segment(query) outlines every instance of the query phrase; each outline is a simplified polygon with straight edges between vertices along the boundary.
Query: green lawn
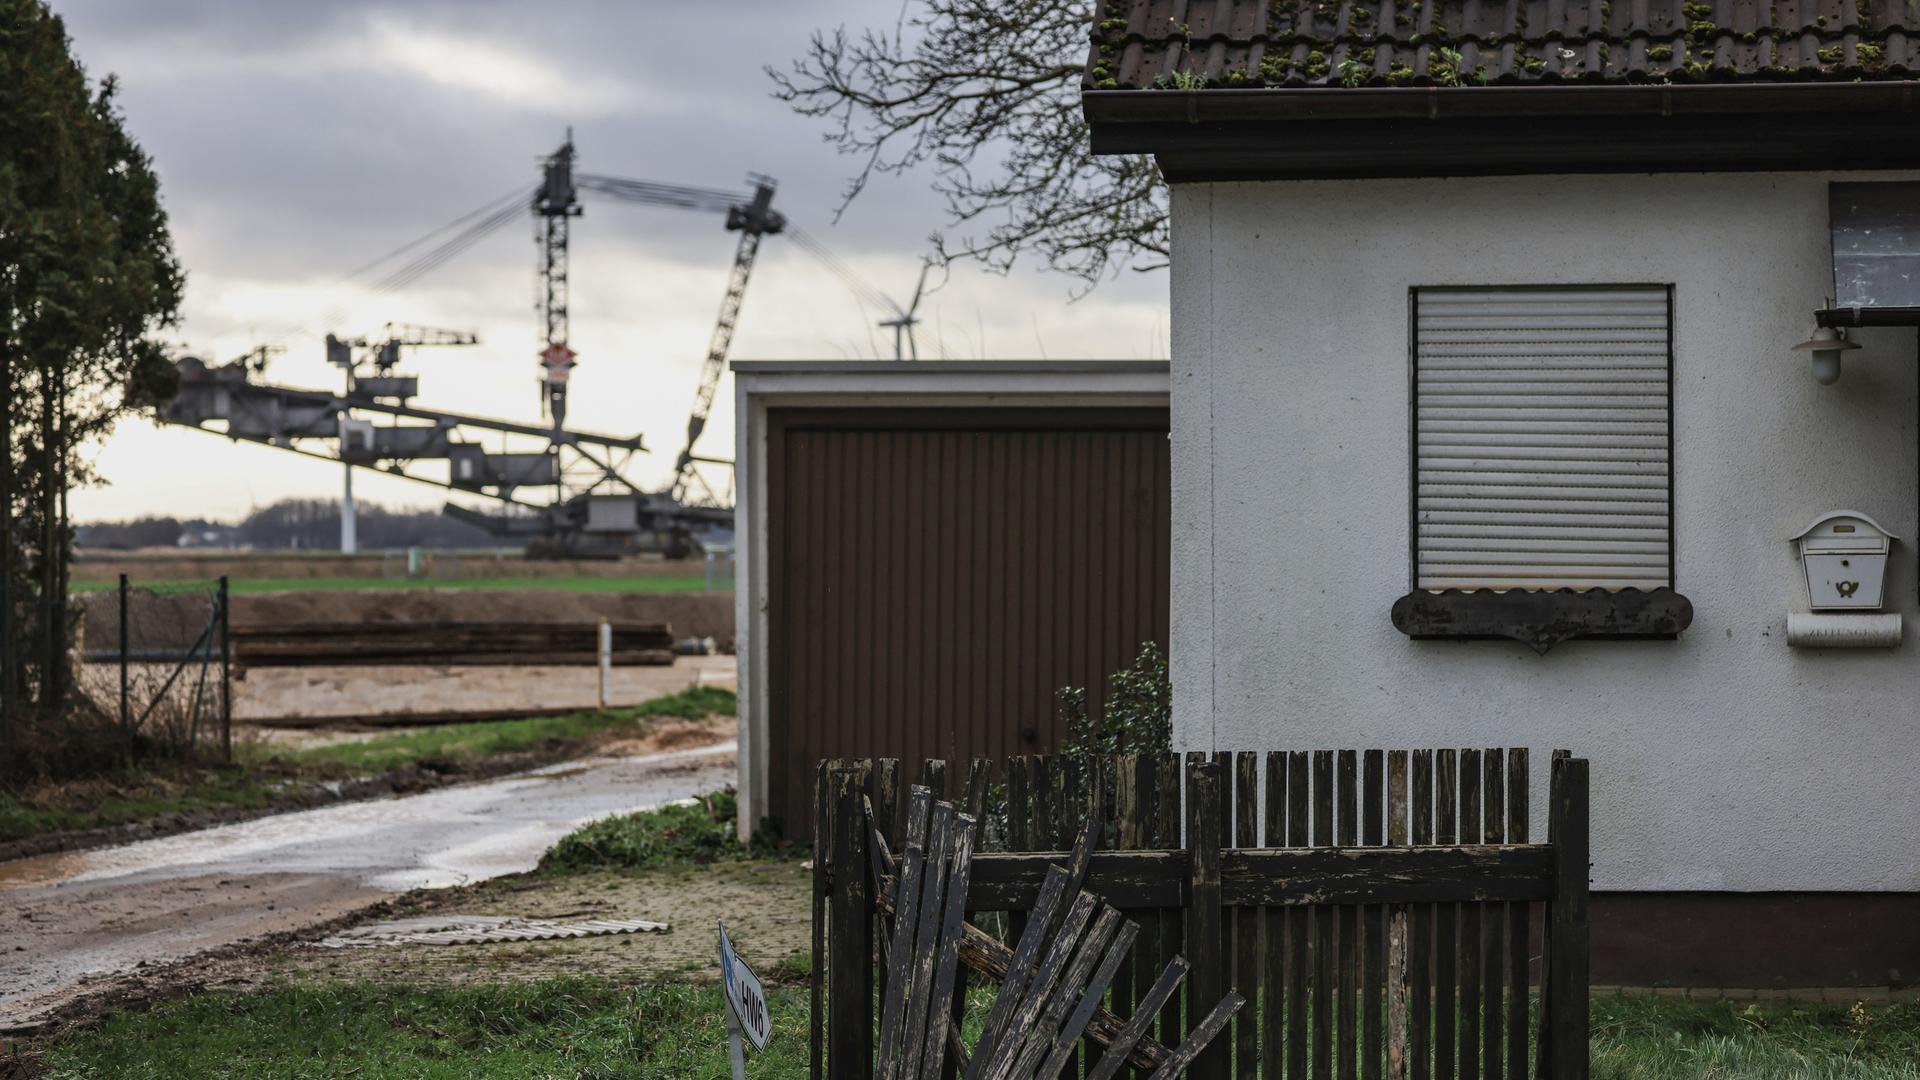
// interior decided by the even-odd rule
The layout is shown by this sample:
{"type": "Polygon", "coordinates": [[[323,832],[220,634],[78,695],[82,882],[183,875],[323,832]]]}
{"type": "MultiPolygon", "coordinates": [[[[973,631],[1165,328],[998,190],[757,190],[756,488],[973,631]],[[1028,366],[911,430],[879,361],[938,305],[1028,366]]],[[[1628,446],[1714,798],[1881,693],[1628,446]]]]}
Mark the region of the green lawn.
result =
{"type": "Polygon", "coordinates": [[[1803,1004],[1786,1002],[1751,1004],[1632,998],[1596,998],[1591,1009],[1593,1080],[1735,1080],[1920,1080],[1920,1006],[1905,1003],[1884,1006],[1803,1004]]]}
{"type": "MultiPolygon", "coordinates": [[[[314,990],[201,994],[147,1011],[120,1014],[53,1047],[45,1061],[49,1078],[295,1077],[418,1078],[705,1078],[726,1076],[726,1045],[719,993],[715,987],[670,985],[618,987],[598,982],[567,980],[529,985],[426,989],[351,986],[314,990]]],[[[1594,1000],[1593,1077],[1598,1080],[1902,1080],[1920,1077],[1920,1014],[1912,1006],[1736,1005],[1633,998],[1594,1000]]],[[[782,966],[767,972],[775,1035],[766,1056],[748,1056],[750,1077],[805,1076],[807,990],[793,984],[801,975],[782,966]]],[[[983,1013],[987,999],[977,996],[970,1014],[983,1013]]]]}
{"type": "MultiPolygon", "coordinates": [[[[237,595],[322,590],[467,589],[496,590],[528,589],[597,593],[681,593],[705,591],[707,579],[701,574],[681,575],[641,575],[590,577],[519,577],[431,579],[328,577],[296,578],[230,579],[230,592],[237,595]]],[[[181,581],[136,581],[136,587],[165,595],[208,590],[213,586],[205,579],[181,581]]],[[[117,588],[116,581],[74,581],[70,587],[75,594],[111,591],[117,588]]],[[[734,583],[729,579],[715,579],[716,590],[730,590],[734,583]]]]}
{"type": "Polygon", "coordinates": [[[484,721],[394,732],[363,740],[295,750],[256,746],[247,752],[256,758],[275,760],[291,766],[373,776],[423,760],[467,760],[543,747],[555,740],[577,741],[655,717],[697,719],[713,714],[732,714],[737,706],[734,693],[723,689],[703,687],[655,699],[632,707],[502,721],[484,721]]]}
{"type": "MultiPolygon", "coordinates": [[[[255,994],[203,993],[144,1012],[123,1013],[52,1048],[44,1062],[49,1080],[168,1078],[285,1078],[352,1077],[356,1080],[532,1080],[551,1077],[698,1080],[728,1076],[727,1047],[720,990],[712,986],[616,986],[598,981],[562,980],[528,985],[429,989],[352,986],[321,989],[284,989],[255,994]]],[[[805,1077],[807,1068],[806,989],[774,985],[768,987],[774,1034],[766,1055],[749,1055],[749,1077],[805,1077]]]]}

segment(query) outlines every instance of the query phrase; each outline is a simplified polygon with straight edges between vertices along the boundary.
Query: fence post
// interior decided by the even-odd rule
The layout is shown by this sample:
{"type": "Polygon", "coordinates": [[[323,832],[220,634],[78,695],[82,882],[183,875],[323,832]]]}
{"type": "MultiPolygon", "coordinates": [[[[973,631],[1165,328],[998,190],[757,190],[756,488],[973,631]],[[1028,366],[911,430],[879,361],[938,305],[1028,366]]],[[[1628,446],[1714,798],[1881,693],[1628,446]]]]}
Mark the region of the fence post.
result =
{"type": "Polygon", "coordinates": [[[229,635],[230,623],[230,599],[229,580],[227,575],[221,575],[218,580],[219,623],[218,627],[221,688],[222,743],[223,759],[229,763],[233,760],[231,722],[230,655],[229,635]]]}
{"type": "MultiPolygon", "coordinates": [[[[1222,770],[1219,764],[1202,760],[1189,763],[1188,780],[1187,833],[1191,862],[1190,899],[1186,913],[1186,955],[1191,964],[1187,1025],[1189,1034],[1226,993],[1220,861],[1222,811],[1222,770]]],[[[1194,1080],[1224,1080],[1228,1075],[1230,1044],[1217,1039],[1210,1042],[1191,1067],[1189,1075],[1194,1080]]]]}
{"type": "Polygon", "coordinates": [[[1549,825],[1554,856],[1555,893],[1548,912],[1545,1021],[1542,1048],[1551,1080],[1587,1080],[1589,1065],[1589,933],[1588,925],[1589,847],[1588,760],[1557,754],[1552,761],[1549,825]]]}
{"type": "Polygon", "coordinates": [[[827,899],[830,893],[830,856],[834,834],[831,827],[834,794],[830,784],[832,776],[828,761],[822,760],[817,764],[812,804],[812,924],[809,1027],[809,1080],[825,1080],[823,991],[826,966],[827,899]]]}
{"type": "Polygon", "coordinates": [[[118,575],[118,594],[119,696],[119,710],[127,763],[131,765],[133,750],[133,734],[129,698],[129,578],[125,572],[118,575]]]}
{"type": "Polygon", "coordinates": [[[828,1068],[834,1080],[871,1080],[873,1073],[873,949],[866,825],[861,775],[854,770],[837,770],[831,779],[834,804],[828,974],[829,1032],[828,1068]]]}

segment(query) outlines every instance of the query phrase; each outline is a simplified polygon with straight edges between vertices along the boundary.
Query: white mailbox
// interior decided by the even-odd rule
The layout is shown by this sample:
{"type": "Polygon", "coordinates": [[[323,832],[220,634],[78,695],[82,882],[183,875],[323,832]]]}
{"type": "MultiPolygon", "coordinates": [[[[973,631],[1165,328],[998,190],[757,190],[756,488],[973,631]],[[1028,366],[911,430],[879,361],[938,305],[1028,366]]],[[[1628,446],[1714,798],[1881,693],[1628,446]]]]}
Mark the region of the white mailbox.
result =
{"type": "Polygon", "coordinates": [[[1882,607],[1886,566],[1892,542],[1897,539],[1867,515],[1852,511],[1838,511],[1822,515],[1794,539],[1804,566],[1811,611],[1875,611],[1882,607]]]}

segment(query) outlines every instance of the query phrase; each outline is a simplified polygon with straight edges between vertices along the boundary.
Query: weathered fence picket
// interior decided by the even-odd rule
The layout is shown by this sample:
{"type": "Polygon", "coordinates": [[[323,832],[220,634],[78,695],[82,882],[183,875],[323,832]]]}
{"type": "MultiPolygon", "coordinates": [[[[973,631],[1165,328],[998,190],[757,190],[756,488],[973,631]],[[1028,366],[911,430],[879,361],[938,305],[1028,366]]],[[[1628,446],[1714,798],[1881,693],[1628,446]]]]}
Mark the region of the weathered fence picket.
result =
{"type": "MultiPolygon", "coordinates": [[[[940,858],[912,842],[931,814],[903,796],[902,776],[912,774],[982,823],[968,881],[953,880],[970,913],[1007,912],[1008,942],[1033,943],[1025,959],[972,929],[956,947],[976,959],[991,947],[1001,959],[973,979],[1059,980],[1104,988],[1048,998],[1042,989],[1018,999],[1049,1038],[1001,1048],[995,1071],[1014,1076],[1087,1077],[1170,1075],[1168,1060],[1127,1063],[1106,1048],[1128,1034],[1151,1041],[1161,1055],[1220,1024],[1183,1073],[1198,1080],[1264,1077],[1291,1080],[1584,1080],[1587,1074],[1587,763],[1561,751],[1552,756],[1545,843],[1531,838],[1529,757],[1525,748],[1129,755],[1091,762],[1036,756],[969,763],[964,781],[942,761],[904,772],[899,762],[824,761],[817,777],[813,1077],[872,1078],[876,1040],[910,1039],[924,972],[903,986],[874,985],[877,899],[870,848],[893,846],[903,884],[940,858]],[[1073,870],[1117,912],[1067,912],[1048,878],[1089,818],[1104,825],[1101,848],[1073,870]],[[1081,919],[1099,937],[1068,953],[1054,937],[1062,917],[1081,919]],[[856,828],[869,801],[882,828],[871,841],[856,828]],[[1231,992],[1247,1001],[1237,1014],[1214,1009],[1231,992]],[[1187,972],[1184,992],[1167,976],[1169,963],[1187,972]],[[1054,941],[1059,956],[1038,954],[1040,941],[1054,941]],[[986,826],[1002,799],[1005,819],[986,826]]],[[[935,1030],[904,1058],[923,1076],[957,1077],[956,1057],[935,1030]]],[[[913,908],[923,938],[935,912],[913,908]]],[[[969,969],[959,966],[953,979],[963,993],[969,969]]],[[[951,1025],[960,1022],[961,993],[954,998],[951,1025]]]]}

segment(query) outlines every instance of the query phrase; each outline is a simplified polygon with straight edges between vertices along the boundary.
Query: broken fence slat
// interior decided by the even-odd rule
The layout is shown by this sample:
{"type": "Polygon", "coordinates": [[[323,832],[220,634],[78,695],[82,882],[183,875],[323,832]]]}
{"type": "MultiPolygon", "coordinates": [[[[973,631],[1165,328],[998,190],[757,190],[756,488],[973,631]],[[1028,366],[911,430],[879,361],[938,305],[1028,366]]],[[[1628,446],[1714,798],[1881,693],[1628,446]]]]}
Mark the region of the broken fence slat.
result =
{"type": "Polygon", "coordinates": [[[1108,1045],[1108,1050],[1086,1080],[1110,1080],[1127,1064],[1133,1048],[1141,1041],[1155,1021],[1157,1009],[1172,999],[1189,967],[1183,957],[1175,956],[1157,981],[1141,998],[1135,1015],[1125,1023],[1118,1034],[1108,1045]]]}
{"type": "Polygon", "coordinates": [[[1075,897],[1057,933],[1051,936],[1038,968],[1019,999],[1019,1003],[1004,1022],[994,1044],[994,1056],[983,1076],[984,1080],[1009,1080],[1015,1061],[1038,1020],[1041,1010],[1068,961],[1074,944],[1099,904],[1095,896],[1083,893],[1075,897]]]}
{"type": "MultiPolygon", "coordinates": [[[[1100,912],[1092,928],[1080,942],[1067,969],[1051,992],[1037,1022],[1027,1031],[1024,1043],[1008,1077],[1024,1080],[1031,1077],[1044,1058],[1056,1050],[1056,1035],[1081,994],[1097,960],[1101,957],[1108,943],[1119,930],[1123,918],[1117,909],[1098,904],[1100,912]]],[[[1065,1052],[1070,1055],[1073,1047],[1069,1042],[1065,1052]]]]}
{"type": "Polygon", "coordinates": [[[974,1057],[965,1080],[986,1080],[988,1065],[998,1037],[1024,989],[1035,958],[1046,938],[1046,928],[1066,888],[1068,877],[1066,871],[1056,866],[1049,870],[1038,900],[1030,913],[1029,920],[1013,952],[1003,977],[1001,990],[990,1010],[974,1050],[974,1057]]]}
{"type": "Polygon", "coordinates": [[[1127,921],[1121,926],[1117,936],[1109,946],[1104,960],[1087,985],[1074,1011],[1055,1038],[1053,1050],[1035,1076],[1048,1080],[1058,1076],[1067,1063],[1077,1042],[1099,1006],[1103,996],[1129,955],[1140,928],[1135,922],[1127,921]]]}
{"type": "MultiPolygon", "coordinates": [[[[932,995],[930,999],[926,1052],[919,1072],[920,1080],[940,1080],[950,1032],[955,1046],[959,1046],[959,1012],[954,1006],[957,986],[963,986],[958,959],[959,945],[965,921],[965,904],[977,831],[976,818],[966,814],[955,815],[956,831],[951,872],[937,946],[932,995]]],[[[963,1047],[954,1060],[964,1069],[965,1056],[963,1047]]]]}
{"type": "Polygon", "coordinates": [[[896,893],[894,926],[885,963],[886,986],[883,1002],[877,1064],[879,1080],[899,1080],[903,1046],[906,1032],[905,1021],[906,993],[910,982],[913,960],[913,941],[921,892],[919,887],[925,861],[923,837],[930,801],[927,789],[915,786],[909,796],[907,832],[896,893]]]}
{"type": "Polygon", "coordinates": [[[895,1074],[903,1080],[916,1080],[920,1073],[920,1062],[927,1045],[928,1007],[933,991],[932,982],[938,949],[941,921],[945,913],[945,890],[951,852],[953,807],[947,801],[934,804],[930,827],[927,858],[922,874],[923,884],[917,928],[914,933],[909,987],[906,1000],[904,1057],[895,1074]]]}
{"type": "Polygon", "coordinates": [[[1201,1021],[1161,1067],[1152,1074],[1149,1080],[1170,1080],[1190,1065],[1221,1031],[1245,1002],[1238,994],[1230,993],[1201,1021]]]}

